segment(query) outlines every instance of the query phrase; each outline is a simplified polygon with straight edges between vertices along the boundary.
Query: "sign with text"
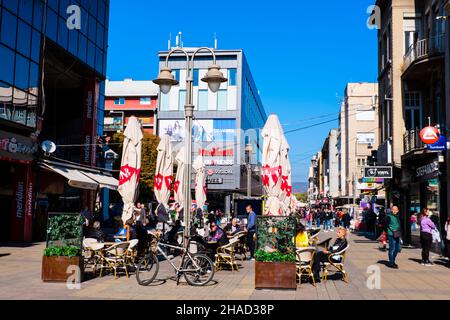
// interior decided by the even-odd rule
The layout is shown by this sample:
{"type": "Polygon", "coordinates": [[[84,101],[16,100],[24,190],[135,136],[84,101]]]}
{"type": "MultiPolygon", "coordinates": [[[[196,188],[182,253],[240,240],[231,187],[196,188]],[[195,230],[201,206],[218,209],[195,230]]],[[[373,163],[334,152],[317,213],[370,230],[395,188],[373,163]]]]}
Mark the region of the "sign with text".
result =
{"type": "Polygon", "coordinates": [[[432,144],[428,144],[427,147],[428,150],[439,151],[443,151],[447,150],[447,140],[445,136],[441,135],[438,141],[436,143],[432,144]]]}
{"type": "Polygon", "coordinates": [[[364,170],[364,178],[379,178],[388,179],[392,178],[393,174],[393,168],[388,166],[384,167],[378,166],[380,167],[365,167],[364,170]]]}

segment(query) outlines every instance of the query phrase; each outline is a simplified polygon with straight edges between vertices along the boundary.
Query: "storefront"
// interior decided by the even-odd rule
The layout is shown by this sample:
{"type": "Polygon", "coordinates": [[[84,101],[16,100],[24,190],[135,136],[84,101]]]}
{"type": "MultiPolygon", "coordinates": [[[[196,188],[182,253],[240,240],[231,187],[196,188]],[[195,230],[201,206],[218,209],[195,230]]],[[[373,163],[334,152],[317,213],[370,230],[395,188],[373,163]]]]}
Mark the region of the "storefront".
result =
{"type": "MultiPolygon", "coordinates": [[[[439,162],[439,153],[427,153],[420,157],[416,157],[415,165],[410,166],[407,174],[409,183],[404,185],[406,208],[404,216],[404,225],[408,226],[406,234],[410,233],[411,244],[415,245],[419,245],[420,239],[420,229],[418,225],[414,223],[415,218],[411,219],[413,215],[417,216],[423,208],[427,208],[430,213],[430,217],[438,226],[442,233],[444,223],[447,219],[446,200],[446,190],[444,190],[443,183],[445,168],[444,162],[439,162]]],[[[434,248],[437,250],[440,248],[434,248]]]]}
{"type": "Polygon", "coordinates": [[[32,219],[34,202],[35,184],[36,177],[33,168],[33,156],[37,149],[37,145],[31,138],[16,134],[4,131],[0,131],[0,231],[0,241],[31,241],[32,233],[32,219]]]}

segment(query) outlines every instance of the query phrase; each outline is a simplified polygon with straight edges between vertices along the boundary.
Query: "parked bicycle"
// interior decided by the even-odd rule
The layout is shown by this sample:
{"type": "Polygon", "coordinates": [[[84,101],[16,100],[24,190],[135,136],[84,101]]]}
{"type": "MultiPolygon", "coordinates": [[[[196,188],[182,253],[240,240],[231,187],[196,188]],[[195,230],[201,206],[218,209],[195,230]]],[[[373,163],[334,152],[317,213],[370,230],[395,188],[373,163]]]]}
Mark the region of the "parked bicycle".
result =
{"type": "MultiPolygon", "coordinates": [[[[162,255],[170,264],[174,269],[177,279],[177,286],[182,275],[190,286],[203,286],[209,283],[214,278],[214,264],[209,257],[201,253],[192,254],[184,247],[172,243],[159,241],[155,246],[151,246],[144,256],[140,259],[136,265],[136,277],[138,284],[145,286],[150,285],[155,279],[159,270],[159,264],[158,253],[162,255]],[[181,252],[181,260],[179,266],[176,266],[173,261],[176,255],[169,254],[169,253],[175,251],[181,252]]],[[[191,239],[189,237],[187,248],[189,248],[191,239]]]]}

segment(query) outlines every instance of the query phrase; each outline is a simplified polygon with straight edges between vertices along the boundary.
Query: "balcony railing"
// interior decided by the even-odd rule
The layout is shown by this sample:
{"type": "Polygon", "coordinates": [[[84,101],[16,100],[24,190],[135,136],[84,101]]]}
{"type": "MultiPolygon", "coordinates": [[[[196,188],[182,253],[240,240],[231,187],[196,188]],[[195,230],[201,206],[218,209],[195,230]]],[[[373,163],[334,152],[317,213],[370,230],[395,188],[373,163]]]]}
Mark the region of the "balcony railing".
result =
{"type": "Polygon", "coordinates": [[[444,38],[445,40],[444,34],[440,34],[440,35],[433,37],[423,39],[419,40],[410,46],[407,52],[404,57],[404,71],[416,60],[425,58],[431,56],[435,54],[444,53],[445,49],[444,38]]]}
{"type": "Polygon", "coordinates": [[[425,148],[425,144],[421,141],[420,136],[420,129],[414,129],[412,130],[407,131],[404,135],[404,153],[408,153],[412,151],[425,148]]]}

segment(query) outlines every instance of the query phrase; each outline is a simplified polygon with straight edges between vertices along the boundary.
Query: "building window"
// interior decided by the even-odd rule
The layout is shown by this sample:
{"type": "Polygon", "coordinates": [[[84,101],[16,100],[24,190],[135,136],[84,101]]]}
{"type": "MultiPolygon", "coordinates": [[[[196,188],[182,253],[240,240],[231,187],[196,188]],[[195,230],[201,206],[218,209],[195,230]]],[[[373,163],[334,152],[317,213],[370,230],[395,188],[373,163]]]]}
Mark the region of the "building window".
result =
{"type": "Polygon", "coordinates": [[[182,110],[183,112],[186,101],[186,90],[179,90],[179,96],[178,107],[181,112],[182,110]]]}
{"type": "Polygon", "coordinates": [[[227,110],[228,103],[227,94],[227,90],[219,90],[217,96],[217,109],[221,111],[223,111],[227,110]]]}
{"type": "Polygon", "coordinates": [[[422,127],[421,114],[421,92],[405,92],[405,126],[406,130],[418,129],[422,127]]]}
{"type": "Polygon", "coordinates": [[[359,107],[357,107],[356,120],[359,121],[374,121],[375,119],[375,112],[371,107],[367,107],[361,106],[359,107]]]}
{"type": "Polygon", "coordinates": [[[357,133],[357,142],[361,144],[373,144],[375,141],[375,133],[357,133]]]}
{"type": "Polygon", "coordinates": [[[151,97],[141,97],[140,100],[140,104],[143,105],[150,105],[151,103],[151,97]]]}
{"type": "Polygon", "coordinates": [[[124,105],[125,103],[125,98],[121,97],[119,98],[115,98],[114,101],[114,105],[124,105]]]}
{"type": "Polygon", "coordinates": [[[233,68],[229,69],[228,70],[228,85],[232,86],[236,86],[237,84],[237,69],[233,68]]]}
{"type": "Polygon", "coordinates": [[[198,93],[198,110],[201,111],[207,111],[208,109],[208,90],[199,90],[198,93]]]}
{"type": "Polygon", "coordinates": [[[199,69],[194,69],[193,72],[193,84],[194,86],[198,86],[199,84],[199,69]]]}
{"type": "Polygon", "coordinates": [[[161,99],[160,103],[160,107],[161,111],[168,111],[169,109],[169,94],[165,94],[161,92],[160,99],[161,99]]]}
{"type": "Polygon", "coordinates": [[[180,70],[178,69],[174,69],[172,72],[173,75],[175,80],[180,81],[180,70]]]}

